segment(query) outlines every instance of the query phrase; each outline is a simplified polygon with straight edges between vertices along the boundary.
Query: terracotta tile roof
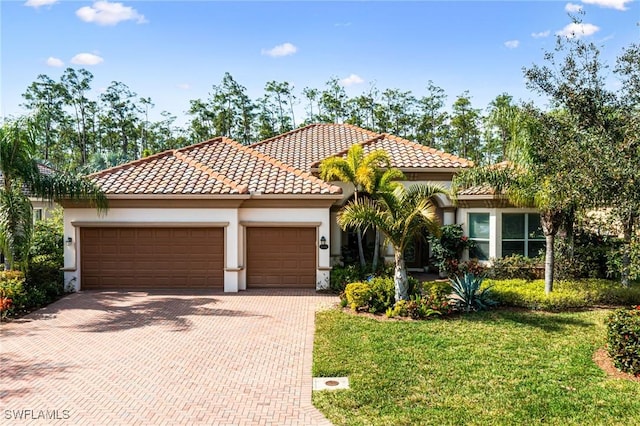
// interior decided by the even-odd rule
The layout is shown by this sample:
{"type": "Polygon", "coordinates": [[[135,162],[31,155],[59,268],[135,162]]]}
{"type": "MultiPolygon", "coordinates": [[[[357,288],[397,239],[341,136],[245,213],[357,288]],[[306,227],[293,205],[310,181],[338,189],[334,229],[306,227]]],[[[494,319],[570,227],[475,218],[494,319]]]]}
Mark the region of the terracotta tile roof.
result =
{"type": "Polygon", "coordinates": [[[254,144],[250,147],[290,165],[302,170],[310,171],[312,164],[347,149],[355,143],[363,142],[378,136],[378,134],[358,127],[346,124],[312,124],[254,144]]]}
{"type": "MultiPolygon", "coordinates": [[[[393,135],[386,134],[382,134],[374,138],[360,143],[363,147],[365,155],[376,150],[381,149],[387,152],[391,159],[391,166],[400,169],[410,169],[414,168],[418,169],[439,168],[466,168],[474,165],[471,161],[425,146],[410,141],[393,135]]],[[[335,156],[346,157],[348,149],[336,154],[335,156]]],[[[320,160],[312,164],[313,169],[319,167],[320,160]]]]}
{"type": "Polygon", "coordinates": [[[168,151],[89,175],[107,194],[218,194],[248,194],[254,192],[266,194],[341,194],[341,189],[303,172],[237,143],[227,138],[222,137],[177,150],[168,151]]]}
{"type": "Polygon", "coordinates": [[[464,195],[496,195],[495,189],[487,185],[482,185],[476,186],[471,187],[458,191],[457,196],[464,195]]]}
{"type": "Polygon", "coordinates": [[[345,124],[313,124],[251,145],[252,148],[302,170],[310,170],[318,167],[320,162],[326,158],[333,156],[345,156],[349,148],[354,144],[359,143],[364,147],[366,153],[376,149],[383,149],[390,154],[393,166],[404,169],[419,168],[457,168],[470,167],[474,164],[471,161],[388,134],[380,134],[351,125],[345,124]]]}

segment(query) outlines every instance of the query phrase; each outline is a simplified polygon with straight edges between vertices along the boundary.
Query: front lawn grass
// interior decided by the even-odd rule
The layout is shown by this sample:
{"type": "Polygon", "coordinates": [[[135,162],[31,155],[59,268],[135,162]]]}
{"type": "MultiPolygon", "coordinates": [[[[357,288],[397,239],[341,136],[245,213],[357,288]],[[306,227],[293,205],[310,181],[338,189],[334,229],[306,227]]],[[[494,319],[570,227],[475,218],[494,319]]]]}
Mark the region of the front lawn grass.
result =
{"type": "Polygon", "coordinates": [[[484,312],[442,320],[420,321],[381,321],[336,311],[321,312],[317,315],[313,375],[317,377],[349,376],[351,389],[347,390],[313,392],[313,404],[336,425],[511,424],[640,424],[640,383],[621,379],[609,379],[592,361],[594,351],[605,344],[604,319],[609,311],[598,310],[570,313],[556,313],[505,311],[484,312]]]}

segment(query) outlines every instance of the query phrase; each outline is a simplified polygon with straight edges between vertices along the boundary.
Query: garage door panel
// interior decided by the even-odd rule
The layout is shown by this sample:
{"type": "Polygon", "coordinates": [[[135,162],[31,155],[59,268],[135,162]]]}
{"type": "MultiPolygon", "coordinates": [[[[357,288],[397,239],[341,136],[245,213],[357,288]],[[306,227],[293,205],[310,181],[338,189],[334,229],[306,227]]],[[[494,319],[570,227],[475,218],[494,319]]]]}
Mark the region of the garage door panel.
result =
{"type": "Polygon", "coordinates": [[[289,228],[249,227],[247,231],[247,284],[248,288],[267,287],[278,287],[315,288],[316,260],[316,228],[289,228]]]}
{"type": "Polygon", "coordinates": [[[116,289],[139,288],[175,288],[179,287],[192,288],[200,287],[211,288],[223,288],[224,248],[224,228],[81,228],[81,257],[82,289],[112,288],[116,289]]]}

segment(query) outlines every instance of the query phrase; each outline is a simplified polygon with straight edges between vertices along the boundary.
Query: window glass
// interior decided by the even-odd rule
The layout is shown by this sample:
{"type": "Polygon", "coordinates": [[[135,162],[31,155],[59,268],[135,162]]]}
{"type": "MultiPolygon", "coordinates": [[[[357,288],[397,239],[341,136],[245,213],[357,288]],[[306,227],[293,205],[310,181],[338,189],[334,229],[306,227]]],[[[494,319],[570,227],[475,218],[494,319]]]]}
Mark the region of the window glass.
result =
{"type": "Polygon", "coordinates": [[[469,213],[469,237],[473,239],[473,238],[490,239],[489,218],[489,213],[469,213]]]}
{"type": "Polygon", "coordinates": [[[42,220],[42,213],[43,213],[42,209],[34,209],[33,212],[33,218],[34,222],[36,222],[42,220]]]}
{"type": "Polygon", "coordinates": [[[524,241],[502,241],[502,256],[505,257],[516,254],[525,256],[525,250],[524,252],[525,245],[524,241]]]}
{"type": "Polygon", "coordinates": [[[502,239],[524,239],[525,225],[525,214],[502,214],[502,239]]]}
{"type": "Polygon", "coordinates": [[[544,250],[545,245],[544,236],[541,229],[540,222],[540,214],[528,213],[525,214],[519,213],[514,214],[506,213],[502,215],[502,256],[505,257],[516,254],[531,257],[535,257],[539,255],[540,250],[544,250]]]}
{"type": "Polygon", "coordinates": [[[480,241],[474,240],[477,245],[469,250],[469,255],[470,259],[487,260],[489,259],[489,241],[480,241]]]}
{"type": "Polygon", "coordinates": [[[543,234],[540,222],[540,214],[528,214],[528,237],[531,239],[544,239],[544,234],[543,234]]]}
{"type": "Polygon", "coordinates": [[[542,241],[538,240],[536,241],[529,241],[528,244],[528,256],[531,257],[535,257],[541,254],[544,254],[545,248],[545,241],[542,241]]]}

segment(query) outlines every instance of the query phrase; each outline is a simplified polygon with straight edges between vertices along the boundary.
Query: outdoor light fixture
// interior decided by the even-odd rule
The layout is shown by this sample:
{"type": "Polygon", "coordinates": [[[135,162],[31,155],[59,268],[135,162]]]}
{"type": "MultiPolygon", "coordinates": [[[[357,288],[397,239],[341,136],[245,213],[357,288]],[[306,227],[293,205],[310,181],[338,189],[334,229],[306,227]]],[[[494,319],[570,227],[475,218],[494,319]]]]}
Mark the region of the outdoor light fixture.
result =
{"type": "Polygon", "coordinates": [[[320,239],[320,249],[327,249],[328,247],[327,241],[325,237],[323,235],[320,239]]]}
{"type": "Polygon", "coordinates": [[[65,242],[67,246],[71,246],[73,244],[73,240],[72,237],[68,237],[65,242]]]}

